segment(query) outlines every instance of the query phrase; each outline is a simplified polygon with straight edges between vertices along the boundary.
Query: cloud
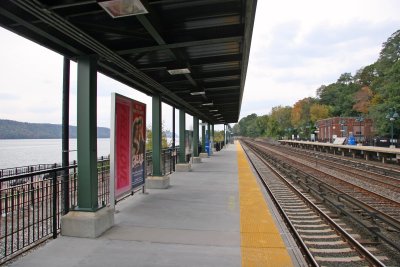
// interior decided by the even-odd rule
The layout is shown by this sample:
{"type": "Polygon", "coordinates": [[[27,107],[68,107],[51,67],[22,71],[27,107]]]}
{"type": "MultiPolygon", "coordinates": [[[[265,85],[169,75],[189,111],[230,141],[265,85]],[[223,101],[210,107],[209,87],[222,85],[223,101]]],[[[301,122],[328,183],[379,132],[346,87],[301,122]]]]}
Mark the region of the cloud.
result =
{"type": "Polygon", "coordinates": [[[354,73],[359,69],[374,62],[378,58],[382,43],[394,32],[398,29],[400,20],[391,18],[384,20],[372,20],[368,17],[364,18],[358,17],[341,21],[326,17],[317,19],[312,23],[303,18],[295,16],[284,21],[272,23],[269,27],[255,28],[250,57],[242,110],[240,117],[253,113],[257,113],[263,110],[258,107],[257,102],[263,102],[269,106],[264,109],[270,110],[273,105],[291,105],[298,100],[308,96],[315,97],[315,91],[320,85],[335,82],[341,73],[348,72],[354,73]]]}
{"type": "MultiPolygon", "coordinates": [[[[16,94],[5,92],[4,93],[0,93],[0,99],[5,100],[9,100],[7,101],[14,100],[18,100],[19,98],[20,97],[16,94]]],[[[10,91],[8,90],[3,90],[6,91],[10,91]]]]}
{"type": "MultiPolygon", "coordinates": [[[[292,105],[299,99],[315,95],[315,91],[320,85],[335,82],[342,72],[354,72],[360,68],[374,62],[377,58],[383,42],[394,32],[399,29],[400,21],[400,0],[339,0],[333,1],[307,0],[301,1],[281,0],[279,1],[258,1],[246,83],[242,104],[241,117],[254,113],[261,115],[269,112],[274,105],[292,105]]],[[[0,27],[1,55],[0,74],[0,117],[22,121],[60,123],[61,119],[62,82],[63,57],[24,38],[18,36],[0,27]]],[[[148,116],[147,124],[151,124],[151,98],[146,95],[102,75],[98,73],[98,125],[109,127],[110,113],[110,94],[114,91],[147,104],[148,116]]],[[[71,62],[71,79],[70,116],[71,124],[76,125],[76,64],[71,62]]],[[[162,104],[163,120],[167,129],[172,129],[172,111],[170,106],[162,104]]],[[[192,119],[189,115],[186,120],[187,128],[192,124],[192,119]]],[[[176,130],[178,130],[179,110],[176,110],[176,130]]]]}

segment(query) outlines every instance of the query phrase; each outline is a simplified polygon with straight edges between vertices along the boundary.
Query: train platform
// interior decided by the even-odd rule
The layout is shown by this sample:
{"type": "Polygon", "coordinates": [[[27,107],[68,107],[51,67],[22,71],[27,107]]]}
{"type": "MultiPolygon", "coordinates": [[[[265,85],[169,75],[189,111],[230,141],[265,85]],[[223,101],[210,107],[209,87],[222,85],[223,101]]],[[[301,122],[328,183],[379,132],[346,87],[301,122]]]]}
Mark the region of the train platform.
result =
{"type": "Polygon", "coordinates": [[[328,143],[320,142],[303,141],[291,140],[279,140],[280,144],[317,150],[328,152],[345,156],[346,153],[353,157],[356,157],[356,155],[361,156],[368,161],[371,157],[375,157],[379,159],[384,163],[389,159],[395,160],[400,164],[400,148],[392,148],[371,146],[353,145],[344,145],[328,143]]]}
{"type": "Polygon", "coordinates": [[[238,143],[229,145],[209,158],[204,158],[202,163],[192,165],[192,172],[175,172],[170,176],[171,186],[167,189],[153,189],[144,194],[139,193],[119,203],[116,207],[115,225],[98,238],[78,238],[61,236],[44,244],[11,262],[9,266],[28,266],[32,267],[55,266],[63,267],[74,266],[187,266],[306,266],[301,254],[267,196],[264,190],[257,181],[241,147],[238,143]]]}

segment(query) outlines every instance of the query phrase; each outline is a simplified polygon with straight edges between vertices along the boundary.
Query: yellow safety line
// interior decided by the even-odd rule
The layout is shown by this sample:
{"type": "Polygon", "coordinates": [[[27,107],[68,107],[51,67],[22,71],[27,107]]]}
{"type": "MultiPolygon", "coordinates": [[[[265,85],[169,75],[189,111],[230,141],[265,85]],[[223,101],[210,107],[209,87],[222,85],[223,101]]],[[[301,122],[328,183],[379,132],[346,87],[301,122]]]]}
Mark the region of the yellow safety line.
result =
{"type": "Polygon", "coordinates": [[[238,172],[239,180],[240,221],[241,233],[241,242],[242,266],[247,267],[259,266],[262,267],[280,267],[293,266],[292,262],[285,245],[269,211],[267,204],[247,160],[241,145],[237,141],[238,172]]]}

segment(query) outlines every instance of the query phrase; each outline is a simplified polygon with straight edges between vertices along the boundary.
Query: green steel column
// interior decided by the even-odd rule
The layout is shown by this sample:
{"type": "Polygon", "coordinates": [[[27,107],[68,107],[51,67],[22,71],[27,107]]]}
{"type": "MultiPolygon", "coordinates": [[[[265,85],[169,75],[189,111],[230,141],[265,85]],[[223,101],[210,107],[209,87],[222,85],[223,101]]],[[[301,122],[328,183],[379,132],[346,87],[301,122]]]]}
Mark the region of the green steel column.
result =
{"type": "MultiPolygon", "coordinates": [[[[207,130],[208,140],[209,144],[207,145],[210,145],[211,135],[210,126],[211,128],[210,123],[208,123],[207,126],[207,130]]],[[[210,146],[209,149],[211,150],[210,146]]]]}
{"type": "Polygon", "coordinates": [[[173,171],[175,171],[176,158],[175,149],[175,136],[176,138],[175,131],[175,107],[173,107],[172,112],[172,146],[173,152],[175,156],[174,155],[173,161],[174,161],[172,165],[173,167],[173,171]]]}
{"type": "Polygon", "coordinates": [[[214,140],[214,124],[212,124],[212,130],[211,131],[213,132],[211,132],[213,140],[214,140]]]}
{"type": "MultiPolygon", "coordinates": [[[[69,106],[70,100],[70,60],[66,57],[64,57],[63,70],[63,86],[62,109],[62,167],[64,168],[69,165],[69,106]]],[[[62,214],[67,214],[69,211],[70,202],[69,197],[69,179],[68,170],[63,170],[61,198],[62,200],[62,214]]]]}
{"type": "Polygon", "coordinates": [[[86,56],[78,58],[77,75],[77,146],[78,150],[77,155],[79,175],[78,176],[78,193],[77,206],[76,210],[85,211],[95,211],[99,208],[98,203],[98,185],[97,162],[97,58],[92,56],[86,56]]]}
{"type": "Polygon", "coordinates": [[[215,145],[214,134],[214,124],[211,125],[211,130],[212,142],[213,140],[211,149],[211,153],[212,155],[214,151],[213,150],[215,145]]]}
{"type": "Polygon", "coordinates": [[[224,123],[224,146],[226,146],[226,126],[224,123]]]}
{"type": "Polygon", "coordinates": [[[185,146],[185,112],[182,110],[180,110],[179,113],[179,163],[186,163],[185,146]]]}
{"type": "MultiPolygon", "coordinates": [[[[202,140],[201,138],[202,142],[201,140],[202,144],[202,153],[205,153],[205,125],[202,125],[202,140]]],[[[204,121],[201,122],[204,123],[204,121]]]]}
{"type": "Polygon", "coordinates": [[[197,117],[193,116],[193,157],[198,157],[199,155],[198,149],[199,133],[199,119],[197,117]]]}
{"type": "Polygon", "coordinates": [[[153,173],[152,171],[153,176],[162,176],[161,165],[161,160],[162,138],[162,125],[161,118],[161,100],[159,95],[154,95],[152,98],[152,153],[153,173]]]}

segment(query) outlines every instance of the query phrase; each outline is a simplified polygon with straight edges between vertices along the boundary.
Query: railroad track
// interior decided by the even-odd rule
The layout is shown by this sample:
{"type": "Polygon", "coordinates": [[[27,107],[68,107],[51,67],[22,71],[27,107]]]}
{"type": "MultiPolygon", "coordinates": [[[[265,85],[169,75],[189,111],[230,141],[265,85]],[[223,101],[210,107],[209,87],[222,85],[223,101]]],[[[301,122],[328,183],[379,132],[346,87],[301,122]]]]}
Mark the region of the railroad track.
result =
{"type": "MultiPolygon", "coordinates": [[[[362,169],[352,166],[354,165],[343,164],[342,160],[338,161],[339,160],[332,161],[332,157],[324,157],[319,153],[308,153],[303,150],[303,151],[295,149],[289,149],[285,147],[284,150],[289,151],[292,156],[294,154],[298,156],[305,157],[310,161],[318,160],[318,164],[341,172],[351,176],[359,180],[367,182],[374,185],[381,186],[392,191],[400,193],[400,172],[398,173],[398,177],[394,177],[381,174],[370,170],[362,169]]],[[[268,145],[264,142],[258,142],[263,145],[268,145]]],[[[349,161],[345,161],[346,163],[349,161]]]]}
{"type": "MultiPolygon", "coordinates": [[[[279,145],[280,149],[284,149],[291,152],[295,151],[302,154],[308,154],[312,156],[317,156],[321,159],[325,159],[331,162],[336,162],[341,164],[361,171],[365,171],[391,178],[396,181],[400,181],[400,166],[394,165],[385,164],[380,162],[368,161],[352,158],[329,154],[328,153],[309,150],[292,147],[284,146],[280,146],[279,145]]],[[[268,144],[266,141],[258,141],[264,144],[268,144]]],[[[278,146],[276,145],[269,144],[276,147],[278,146]]]]}
{"type": "Polygon", "coordinates": [[[284,153],[270,148],[264,144],[260,145],[261,144],[253,143],[259,145],[258,149],[267,149],[269,153],[274,153],[274,158],[283,161],[288,165],[310,175],[320,183],[326,184],[339,190],[343,194],[362,201],[372,212],[384,212],[387,218],[394,221],[400,221],[400,203],[379,193],[370,191],[364,187],[355,184],[342,177],[337,177],[320,170],[318,167],[319,162],[316,163],[314,158],[309,164],[302,162],[305,158],[298,159],[294,159],[285,155],[284,153]]]}
{"type": "MultiPolygon", "coordinates": [[[[337,182],[336,178],[330,177],[323,173],[308,166],[299,164],[279,155],[267,155],[265,151],[265,147],[260,148],[260,144],[246,142],[246,144],[254,149],[252,153],[262,154],[262,162],[267,158],[277,165],[278,172],[285,173],[286,177],[291,178],[291,183],[299,184],[317,197],[316,203],[322,202],[327,203],[336,210],[344,214],[363,229],[365,228],[369,236],[373,236],[376,240],[367,242],[375,243],[378,240],[392,247],[389,250],[393,248],[398,255],[400,248],[398,241],[400,229],[399,214],[398,210],[400,207],[399,203],[389,200],[382,201],[381,196],[368,192],[362,189],[355,190],[356,186],[351,184],[351,191],[345,182],[337,182]],[[321,178],[325,176],[325,179],[321,178]],[[334,178],[336,182],[333,182],[334,178]]],[[[268,151],[267,154],[272,154],[272,151],[268,151]]]]}
{"type": "Polygon", "coordinates": [[[319,202],[309,194],[305,192],[289,180],[254,151],[244,146],[245,151],[274,201],[289,227],[292,231],[303,253],[311,266],[386,266],[382,261],[363,246],[348,233],[349,230],[339,219],[333,220],[325,208],[320,205],[315,205],[319,202]]]}

